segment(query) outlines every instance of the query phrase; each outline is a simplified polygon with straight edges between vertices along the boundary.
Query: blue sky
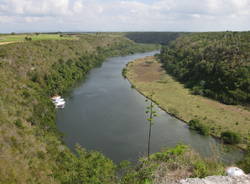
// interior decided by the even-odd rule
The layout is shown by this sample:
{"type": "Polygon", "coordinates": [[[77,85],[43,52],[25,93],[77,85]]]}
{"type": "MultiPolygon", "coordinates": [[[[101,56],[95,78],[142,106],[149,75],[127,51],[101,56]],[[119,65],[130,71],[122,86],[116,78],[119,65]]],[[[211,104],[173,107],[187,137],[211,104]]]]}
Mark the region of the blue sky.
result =
{"type": "Polygon", "coordinates": [[[0,0],[0,32],[24,32],[47,31],[213,31],[236,30],[240,31],[245,30],[250,30],[250,0],[0,0]]]}

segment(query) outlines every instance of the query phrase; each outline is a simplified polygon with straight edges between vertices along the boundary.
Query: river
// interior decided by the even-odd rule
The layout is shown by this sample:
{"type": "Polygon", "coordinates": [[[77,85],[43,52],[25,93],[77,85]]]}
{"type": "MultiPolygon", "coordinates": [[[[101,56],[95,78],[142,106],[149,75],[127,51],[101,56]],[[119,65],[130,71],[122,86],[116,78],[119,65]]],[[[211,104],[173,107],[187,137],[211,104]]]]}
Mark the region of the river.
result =
{"type": "MultiPolygon", "coordinates": [[[[57,125],[60,131],[65,134],[64,141],[72,150],[77,142],[85,148],[99,151],[116,162],[124,160],[136,161],[138,157],[145,155],[147,150],[147,139],[148,125],[146,119],[145,111],[147,104],[145,97],[132,88],[128,81],[122,77],[121,72],[127,63],[135,59],[153,55],[158,52],[151,52],[143,53],[120,57],[115,57],[108,59],[98,68],[92,69],[88,75],[86,80],[82,82],[77,86],[65,97],[66,101],[66,108],[57,110],[57,125]]],[[[151,151],[154,152],[159,151],[164,147],[174,146],[179,143],[188,144],[204,156],[212,156],[216,155],[226,162],[231,162],[240,158],[242,154],[239,150],[231,149],[225,151],[219,143],[214,138],[202,136],[193,131],[190,131],[185,123],[171,116],[158,108],[158,115],[152,128],[151,151]]]]}

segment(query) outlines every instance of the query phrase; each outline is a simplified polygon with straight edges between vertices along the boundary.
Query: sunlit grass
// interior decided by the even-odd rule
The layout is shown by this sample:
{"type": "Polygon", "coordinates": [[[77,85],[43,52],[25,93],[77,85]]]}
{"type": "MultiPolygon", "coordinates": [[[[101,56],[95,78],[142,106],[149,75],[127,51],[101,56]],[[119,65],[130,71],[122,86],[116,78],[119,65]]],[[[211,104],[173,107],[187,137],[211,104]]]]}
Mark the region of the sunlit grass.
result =
{"type": "Polygon", "coordinates": [[[0,43],[3,42],[19,42],[26,41],[25,38],[26,37],[30,38],[34,41],[41,40],[68,40],[77,39],[77,37],[75,36],[66,35],[54,34],[37,34],[39,35],[33,34],[18,34],[14,35],[0,35],[0,43]]]}
{"type": "Polygon", "coordinates": [[[128,65],[128,69],[127,76],[131,83],[142,93],[147,96],[153,91],[155,95],[153,100],[162,108],[168,112],[187,122],[193,119],[198,119],[204,124],[208,125],[211,129],[211,133],[216,136],[220,136],[220,133],[228,130],[239,133],[244,137],[247,137],[250,130],[250,112],[242,107],[241,106],[225,105],[213,100],[200,96],[196,95],[192,95],[190,91],[182,84],[173,79],[170,75],[166,74],[161,69],[160,63],[159,63],[152,58],[148,58],[144,59],[140,59],[133,62],[128,65]],[[142,63],[149,60],[150,59],[155,61],[149,67],[143,67],[142,63]],[[158,79],[152,80],[141,78],[142,73],[144,77],[157,76],[157,73],[160,74],[158,79]],[[137,74],[139,70],[141,74],[137,74]]]}

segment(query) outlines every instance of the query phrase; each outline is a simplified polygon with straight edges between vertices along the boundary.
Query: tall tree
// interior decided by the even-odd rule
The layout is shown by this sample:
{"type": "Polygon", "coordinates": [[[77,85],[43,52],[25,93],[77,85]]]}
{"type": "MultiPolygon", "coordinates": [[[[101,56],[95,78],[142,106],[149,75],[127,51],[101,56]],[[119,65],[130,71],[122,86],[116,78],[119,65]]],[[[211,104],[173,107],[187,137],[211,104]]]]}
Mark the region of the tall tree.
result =
{"type": "Polygon", "coordinates": [[[150,101],[149,105],[146,108],[147,122],[148,120],[149,125],[148,140],[148,145],[147,154],[149,160],[151,141],[151,134],[152,126],[154,123],[154,117],[158,116],[157,115],[157,112],[155,110],[155,106],[152,100],[153,98],[153,94],[154,96],[153,92],[150,96],[150,99],[148,98],[147,97],[146,102],[150,101]]]}

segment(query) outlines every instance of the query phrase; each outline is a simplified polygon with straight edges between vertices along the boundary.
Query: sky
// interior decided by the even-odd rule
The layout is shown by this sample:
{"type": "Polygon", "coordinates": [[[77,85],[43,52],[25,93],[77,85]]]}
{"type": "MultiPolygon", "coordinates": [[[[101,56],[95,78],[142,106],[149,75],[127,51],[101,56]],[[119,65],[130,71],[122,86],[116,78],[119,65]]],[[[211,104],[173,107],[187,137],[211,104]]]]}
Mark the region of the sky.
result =
{"type": "Polygon", "coordinates": [[[65,31],[227,31],[225,30],[239,31],[250,30],[250,0],[0,0],[0,33],[19,32],[42,32],[65,31]]]}

